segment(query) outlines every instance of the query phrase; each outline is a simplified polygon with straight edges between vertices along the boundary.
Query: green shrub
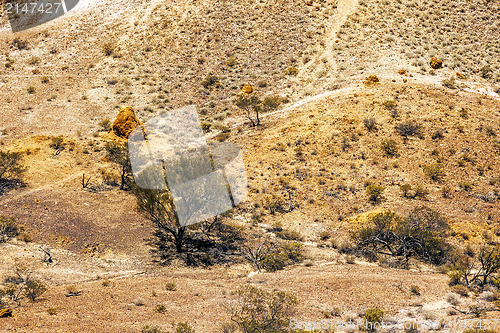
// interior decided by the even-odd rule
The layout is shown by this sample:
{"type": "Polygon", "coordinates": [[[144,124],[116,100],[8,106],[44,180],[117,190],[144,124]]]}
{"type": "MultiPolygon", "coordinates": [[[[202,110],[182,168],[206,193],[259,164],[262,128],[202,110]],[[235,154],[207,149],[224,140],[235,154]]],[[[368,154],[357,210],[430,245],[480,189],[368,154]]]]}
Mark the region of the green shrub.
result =
{"type": "Polygon", "coordinates": [[[435,164],[428,165],[424,167],[424,171],[425,175],[435,181],[441,181],[445,174],[444,175],[443,165],[440,163],[433,163],[435,164]]]}
{"type": "Polygon", "coordinates": [[[295,263],[299,262],[304,259],[303,249],[303,245],[298,242],[290,242],[286,243],[275,250],[265,255],[260,262],[261,266],[266,270],[271,272],[283,269],[286,266],[295,263]]]}
{"type": "Polygon", "coordinates": [[[384,311],[378,308],[370,308],[365,310],[363,317],[363,318],[367,324],[368,323],[367,327],[371,327],[373,331],[373,325],[375,323],[380,323],[382,320],[384,315],[384,311]],[[373,324],[372,325],[368,325],[371,324],[373,324]]]}
{"type": "Polygon", "coordinates": [[[369,200],[375,202],[379,202],[382,198],[382,194],[386,188],[381,185],[373,184],[368,186],[367,185],[366,191],[369,197],[369,200]]]}
{"type": "Polygon", "coordinates": [[[398,147],[396,141],[392,139],[386,139],[382,141],[381,146],[382,149],[385,153],[386,154],[390,156],[396,156],[398,152],[398,147]]]}

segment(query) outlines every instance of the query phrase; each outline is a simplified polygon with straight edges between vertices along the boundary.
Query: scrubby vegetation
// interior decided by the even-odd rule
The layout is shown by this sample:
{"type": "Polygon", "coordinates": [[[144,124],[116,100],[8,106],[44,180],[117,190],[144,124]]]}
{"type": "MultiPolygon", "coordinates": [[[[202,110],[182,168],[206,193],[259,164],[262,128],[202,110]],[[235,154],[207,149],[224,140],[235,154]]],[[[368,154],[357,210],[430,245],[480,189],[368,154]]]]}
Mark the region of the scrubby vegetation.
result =
{"type": "Polygon", "coordinates": [[[278,290],[271,291],[267,291],[251,286],[245,286],[234,292],[235,301],[227,306],[229,312],[231,317],[231,321],[235,322],[242,333],[277,332],[288,332],[290,319],[298,302],[297,297],[278,290]]]}
{"type": "Polygon", "coordinates": [[[450,245],[446,243],[445,239],[448,228],[447,221],[437,212],[427,207],[423,206],[414,209],[404,218],[391,211],[376,214],[364,225],[359,230],[352,233],[352,236],[356,243],[359,250],[363,255],[376,258],[380,255],[386,255],[394,257],[400,257],[406,260],[413,256],[434,264],[440,264],[445,261],[450,252],[450,245]]]}

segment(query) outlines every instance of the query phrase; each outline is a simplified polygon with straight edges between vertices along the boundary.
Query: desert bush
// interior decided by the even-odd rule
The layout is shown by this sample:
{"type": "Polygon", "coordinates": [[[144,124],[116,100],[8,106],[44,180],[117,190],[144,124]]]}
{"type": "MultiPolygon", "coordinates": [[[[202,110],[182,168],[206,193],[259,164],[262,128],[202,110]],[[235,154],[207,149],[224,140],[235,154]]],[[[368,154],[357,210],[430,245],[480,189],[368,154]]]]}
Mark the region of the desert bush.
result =
{"type": "Polygon", "coordinates": [[[460,296],[458,294],[454,293],[450,293],[446,295],[446,301],[451,304],[456,306],[457,305],[460,303],[460,296]]]}
{"type": "Polygon", "coordinates": [[[195,330],[186,322],[180,322],[176,324],[174,324],[174,333],[195,333],[195,330]]]}
{"type": "Polygon", "coordinates": [[[30,279],[25,283],[24,292],[25,296],[30,300],[33,302],[35,302],[37,298],[38,298],[47,290],[46,286],[42,283],[36,280],[32,280],[30,279]]]}
{"type": "Polygon", "coordinates": [[[363,121],[364,125],[368,131],[373,131],[377,129],[377,124],[375,118],[371,117],[367,118],[366,117],[363,121]]]}
{"type": "Polygon", "coordinates": [[[385,189],[386,188],[381,185],[374,184],[367,186],[366,191],[369,197],[369,200],[373,202],[377,202],[381,201],[382,197],[382,194],[385,189]]]}
{"type": "Polygon", "coordinates": [[[63,147],[64,138],[60,136],[56,137],[52,137],[49,146],[52,148],[56,150],[62,149],[64,146],[63,147]]]}
{"type": "Polygon", "coordinates": [[[410,288],[410,292],[415,295],[418,296],[422,295],[421,294],[420,287],[417,285],[411,285],[410,288]]]}
{"type": "Polygon", "coordinates": [[[283,230],[275,232],[276,236],[285,240],[292,240],[301,241],[303,240],[303,236],[298,232],[293,230],[283,230]]]}
{"type": "Polygon", "coordinates": [[[104,119],[99,123],[99,125],[103,131],[107,131],[107,132],[111,130],[111,122],[108,118],[104,119]]]}
{"type": "Polygon", "coordinates": [[[488,284],[495,284],[496,276],[500,271],[500,245],[483,245],[477,253],[478,254],[471,253],[471,255],[464,254],[458,257],[448,273],[450,280],[450,285],[455,285],[462,283],[467,286],[475,285],[484,286],[488,284]]]}
{"type": "Polygon", "coordinates": [[[205,78],[201,83],[203,87],[207,88],[212,86],[219,82],[219,78],[216,76],[210,73],[205,78]]]}
{"type": "Polygon", "coordinates": [[[452,292],[464,297],[468,297],[469,295],[469,291],[467,287],[463,285],[453,285],[451,288],[452,292]]]}
{"type": "Polygon", "coordinates": [[[367,77],[364,82],[367,85],[371,85],[379,82],[380,81],[378,77],[375,75],[371,75],[367,77]]]}
{"type": "Polygon", "coordinates": [[[165,305],[161,304],[158,304],[157,306],[156,304],[155,311],[159,313],[164,313],[166,312],[166,308],[165,305]]]}
{"type": "Polygon", "coordinates": [[[407,260],[411,256],[415,256],[425,261],[435,264],[441,264],[450,252],[450,247],[444,240],[448,226],[446,221],[438,212],[434,211],[427,207],[423,206],[411,211],[407,217],[403,218],[390,211],[387,211],[374,215],[360,230],[354,231],[351,234],[358,248],[366,257],[377,253],[388,254],[395,257],[401,257],[407,260]]]}
{"type": "Polygon", "coordinates": [[[442,81],[441,84],[446,87],[452,89],[457,89],[458,87],[457,83],[456,82],[454,77],[452,76],[449,77],[449,78],[442,81]]]}
{"type": "Polygon", "coordinates": [[[378,308],[369,308],[364,311],[363,318],[365,322],[365,326],[369,331],[373,331],[375,329],[376,325],[373,324],[380,323],[382,320],[384,315],[384,311],[378,308]]]}
{"type": "Polygon", "coordinates": [[[156,326],[151,326],[147,325],[142,328],[141,333],[167,333],[167,332],[162,330],[160,327],[156,326]]]}
{"type": "Polygon", "coordinates": [[[286,69],[285,72],[286,75],[296,76],[297,75],[299,71],[298,68],[294,67],[290,67],[286,69]]]}
{"type": "Polygon", "coordinates": [[[300,262],[304,257],[303,251],[304,252],[302,244],[298,242],[289,242],[291,243],[286,243],[279,247],[275,250],[270,252],[263,257],[260,263],[262,267],[266,270],[271,272],[283,269],[286,266],[295,263],[300,262]]]}
{"type": "Polygon", "coordinates": [[[6,216],[0,216],[0,243],[4,242],[13,237],[15,237],[20,234],[20,229],[14,219],[5,217],[6,216]]]}
{"type": "Polygon", "coordinates": [[[209,132],[212,125],[213,124],[211,124],[207,122],[203,122],[201,125],[202,131],[205,133],[209,132]]]}
{"type": "Polygon", "coordinates": [[[272,111],[276,109],[281,105],[288,102],[288,98],[282,97],[278,95],[273,95],[271,96],[265,97],[262,102],[263,107],[265,111],[272,111]]]}
{"type": "Polygon", "coordinates": [[[425,199],[429,193],[429,192],[427,189],[420,185],[417,185],[417,186],[415,189],[414,195],[412,195],[416,198],[420,198],[425,199]]]}
{"type": "Polygon", "coordinates": [[[175,291],[176,289],[176,284],[173,282],[167,282],[165,285],[165,289],[169,291],[175,291]]]}
{"type": "Polygon", "coordinates": [[[106,42],[102,45],[102,49],[103,53],[107,56],[110,56],[114,54],[116,50],[116,44],[113,42],[106,42]]]}
{"type": "Polygon", "coordinates": [[[421,134],[422,126],[415,121],[410,120],[408,121],[397,124],[395,128],[398,134],[399,134],[405,138],[409,137],[410,136],[421,136],[421,134]]]}
{"type": "Polygon", "coordinates": [[[396,156],[398,153],[398,147],[396,141],[392,139],[386,139],[382,141],[381,146],[382,150],[384,151],[386,155],[391,156],[396,156]]]}
{"type": "Polygon", "coordinates": [[[424,167],[424,171],[425,175],[435,181],[441,181],[445,174],[444,175],[443,165],[440,163],[433,163],[435,164],[428,165],[424,167]]]}
{"type": "Polygon", "coordinates": [[[409,184],[402,184],[404,185],[400,185],[400,189],[403,195],[403,197],[407,198],[411,198],[413,196],[410,193],[412,186],[409,184]]]}
{"type": "Polygon", "coordinates": [[[276,333],[289,331],[289,324],[291,315],[293,315],[295,307],[298,303],[297,298],[293,295],[278,290],[270,291],[265,291],[252,286],[246,286],[234,292],[235,302],[228,307],[231,316],[231,320],[237,324],[240,330],[244,333],[274,332],[276,333]]]}
{"type": "Polygon", "coordinates": [[[36,92],[36,88],[33,86],[31,86],[27,88],[28,95],[29,94],[34,94],[36,92]]]}
{"type": "Polygon", "coordinates": [[[132,172],[132,169],[128,152],[128,148],[126,145],[116,141],[111,141],[106,143],[104,147],[106,151],[106,158],[110,161],[116,164],[121,168],[120,179],[120,189],[124,190],[129,188],[134,184],[131,176],[132,172]]]}
{"type": "Polygon", "coordinates": [[[12,45],[18,49],[19,50],[27,50],[29,47],[28,42],[25,41],[20,39],[21,38],[16,37],[12,42],[12,45]]]}
{"type": "Polygon", "coordinates": [[[256,95],[252,94],[239,94],[234,101],[234,104],[239,108],[245,111],[247,117],[250,121],[252,127],[259,126],[260,124],[260,120],[259,115],[262,110],[262,102],[256,95]],[[251,116],[252,110],[255,114],[255,119],[251,116]]]}
{"type": "Polygon", "coordinates": [[[398,103],[394,100],[388,100],[382,103],[384,104],[382,104],[386,109],[390,110],[396,108],[397,104],[398,103]]]}

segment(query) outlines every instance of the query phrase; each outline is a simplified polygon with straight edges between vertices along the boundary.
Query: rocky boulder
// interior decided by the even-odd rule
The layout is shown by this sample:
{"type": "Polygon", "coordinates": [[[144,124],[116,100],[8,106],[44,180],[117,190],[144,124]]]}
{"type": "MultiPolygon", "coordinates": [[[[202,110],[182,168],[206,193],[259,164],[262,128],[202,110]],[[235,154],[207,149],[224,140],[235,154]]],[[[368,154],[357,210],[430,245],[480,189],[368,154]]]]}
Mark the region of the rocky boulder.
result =
{"type": "Polygon", "coordinates": [[[12,309],[8,308],[3,308],[5,309],[0,309],[0,318],[8,317],[12,317],[12,309]]]}
{"type": "Polygon", "coordinates": [[[432,57],[429,64],[430,64],[430,67],[434,69],[438,69],[442,68],[443,61],[440,59],[433,57],[432,57]]]}
{"type": "Polygon", "coordinates": [[[140,123],[136,116],[134,111],[132,107],[126,106],[121,107],[118,115],[116,119],[113,124],[112,128],[115,134],[120,137],[124,138],[128,138],[129,134],[138,126],[140,125],[140,123]]]}

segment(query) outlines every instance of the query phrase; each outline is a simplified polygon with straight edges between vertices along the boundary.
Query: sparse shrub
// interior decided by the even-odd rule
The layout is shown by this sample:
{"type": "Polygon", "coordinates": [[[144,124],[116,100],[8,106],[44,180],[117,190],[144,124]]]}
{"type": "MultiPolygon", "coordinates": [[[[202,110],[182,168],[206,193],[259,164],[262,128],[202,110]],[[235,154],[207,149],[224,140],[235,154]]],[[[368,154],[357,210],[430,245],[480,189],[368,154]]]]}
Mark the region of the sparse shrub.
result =
{"type": "Polygon", "coordinates": [[[111,122],[108,118],[104,119],[99,123],[99,125],[103,131],[109,132],[111,129],[111,122]]]}
{"type": "Polygon", "coordinates": [[[410,288],[410,292],[415,295],[418,296],[422,295],[421,294],[420,287],[417,285],[411,285],[410,288]]]}
{"type": "Polygon", "coordinates": [[[62,136],[61,138],[60,136],[58,137],[54,137],[51,139],[51,143],[48,145],[52,148],[56,150],[63,148],[63,144],[64,140],[62,136]]]}
{"type": "Polygon", "coordinates": [[[174,324],[174,333],[195,333],[195,330],[186,322],[180,322],[176,324],[174,324]]]}
{"type": "Polygon", "coordinates": [[[110,56],[114,54],[116,50],[116,44],[113,42],[107,42],[103,44],[102,48],[103,52],[106,56],[110,56]]]}
{"type": "Polygon", "coordinates": [[[452,89],[457,89],[457,87],[458,87],[454,77],[452,76],[449,77],[449,78],[442,81],[441,84],[446,87],[452,89]]]}
{"type": "Polygon", "coordinates": [[[168,291],[175,291],[176,289],[176,284],[173,282],[167,282],[165,285],[165,289],[168,291]]]}
{"type": "Polygon", "coordinates": [[[456,306],[457,305],[460,303],[460,296],[458,294],[454,293],[450,293],[446,295],[446,301],[451,304],[456,306]]]}
{"type": "Polygon", "coordinates": [[[211,124],[207,122],[203,122],[201,125],[202,130],[204,133],[208,133],[209,132],[212,125],[213,124],[211,124]]]}
{"type": "Polygon", "coordinates": [[[15,47],[19,50],[26,50],[30,47],[28,47],[28,42],[24,41],[17,37],[12,41],[13,46],[15,47]]]}
{"type": "Polygon", "coordinates": [[[398,103],[394,100],[386,100],[388,101],[384,101],[382,104],[387,110],[391,110],[395,108],[396,108],[397,104],[398,103]]]}
{"type": "Polygon", "coordinates": [[[156,326],[151,326],[147,325],[142,328],[141,333],[167,333],[167,332],[162,330],[160,327],[156,326]]]}
{"type": "Polygon", "coordinates": [[[0,216],[0,243],[4,242],[11,238],[16,236],[19,235],[20,229],[14,219],[8,218],[4,216],[0,216]]]}
{"type": "Polygon", "coordinates": [[[208,74],[205,79],[201,83],[203,87],[207,88],[212,86],[218,83],[219,79],[218,77],[212,74],[208,74]]]}
{"type": "Polygon", "coordinates": [[[466,181],[460,181],[462,182],[458,182],[460,183],[458,184],[460,188],[468,192],[469,191],[471,190],[472,186],[472,184],[470,182],[466,181]]]}
{"type": "Polygon", "coordinates": [[[291,240],[302,241],[303,239],[302,235],[298,232],[293,230],[283,230],[275,232],[276,236],[286,240],[291,240]]]}
{"type": "Polygon", "coordinates": [[[356,257],[352,255],[346,255],[345,258],[346,263],[349,264],[355,264],[355,261],[356,257]]]}
{"type": "Polygon", "coordinates": [[[453,292],[459,295],[464,297],[468,297],[469,295],[469,291],[467,287],[463,285],[457,284],[458,285],[453,285],[451,288],[452,292],[453,292]]]}
{"type": "Polygon", "coordinates": [[[450,251],[450,247],[446,242],[444,237],[448,228],[446,220],[437,212],[423,206],[414,209],[405,219],[390,211],[379,213],[375,215],[359,230],[353,231],[351,235],[361,253],[367,256],[371,256],[378,253],[389,253],[394,257],[402,258],[407,260],[411,256],[415,256],[434,264],[441,264],[450,251]]]}
{"type": "Polygon", "coordinates": [[[410,136],[421,136],[421,132],[422,128],[420,124],[419,124],[415,121],[410,120],[402,123],[399,123],[395,128],[398,134],[399,134],[405,138],[406,138],[410,136]]]}
{"type": "Polygon", "coordinates": [[[37,298],[38,298],[47,290],[46,286],[42,283],[38,281],[34,280],[28,280],[25,285],[24,289],[24,293],[27,298],[33,302],[35,302],[37,298]]]}
{"type": "Polygon", "coordinates": [[[48,308],[47,311],[48,314],[51,315],[55,315],[57,314],[57,310],[54,308],[48,308]]]}
{"type": "Polygon", "coordinates": [[[34,94],[36,90],[36,88],[32,86],[31,86],[27,88],[27,92],[30,94],[34,94]]]}
{"type": "Polygon", "coordinates": [[[106,287],[109,286],[110,282],[110,280],[106,278],[106,280],[105,278],[102,282],[102,286],[106,287]]]}
{"type": "Polygon", "coordinates": [[[417,187],[415,189],[414,197],[416,198],[420,198],[425,199],[429,193],[429,191],[425,188],[420,185],[417,185],[417,187]]]}
{"type": "Polygon", "coordinates": [[[400,190],[402,191],[403,197],[409,198],[413,197],[410,194],[412,187],[410,184],[404,184],[400,186],[400,190]]]}
{"type": "Polygon", "coordinates": [[[369,200],[375,202],[379,202],[382,198],[382,194],[385,189],[382,185],[374,184],[367,186],[366,191],[369,197],[369,200]]]}
{"type": "Polygon", "coordinates": [[[398,153],[398,146],[395,140],[391,139],[386,139],[382,141],[381,146],[382,150],[389,156],[396,156],[398,153]]]}
{"type": "Polygon", "coordinates": [[[373,331],[374,329],[375,323],[380,323],[382,320],[384,315],[384,311],[378,308],[369,308],[364,311],[363,318],[366,323],[366,328],[367,326],[368,330],[373,331]]]}
{"type": "Polygon", "coordinates": [[[260,262],[261,267],[268,271],[272,271],[271,272],[283,269],[286,266],[295,263],[299,262],[304,258],[303,251],[303,247],[301,243],[297,242],[289,242],[291,243],[286,243],[275,250],[270,252],[263,256],[262,260],[260,262]]]}
{"type": "Polygon", "coordinates": [[[432,134],[431,138],[434,140],[440,139],[444,138],[443,130],[439,129],[437,130],[432,134]]]}
{"type": "Polygon", "coordinates": [[[161,304],[159,304],[155,307],[155,311],[159,313],[164,313],[166,312],[166,308],[165,305],[161,304]]]}
{"type": "Polygon", "coordinates": [[[245,286],[232,294],[237,298],[234,307],[230,307],[231,320],[237,324],[240,330],[244,333],[271,332],[286,332],[289,327],[290,317],[293,315],[295,307],[298,303],[296,297],[281,291],[275,290],[271,292],[262,290],[252,286],[245,286]]]}
{"type": "Polygon", "coordinates": [[[236,58],[232,57],[231,57],[226,60],[226,65],[229,67],[234,67],[238,62],[236,58]]]}
{"type": "Polygon", "coordinates": [[[365,126],[368,131],[373,131],[377,129],[377,124],[375,118],[371,117],[363,119],[363,122],[365,126]]]}
{"type": "Polygon", "coordinates": [[[27,232],[20,232],[18,236],[17,235],[17,239],[26,243],[29,243],[33,241],[33,239],[32,235],[27,232]]]}
{"type": "Polygon", "coordinates": [[[281,105],[288,102],[288,98],[282,97],[278,95],[273,95],[271,96],[265,97],[262,102],[265,111],[271,111],[276,109],[281,105]]]}
{"type": "Polygon", "coordinates": [[[442,197],[445,198],[449,198],[451,195],[451,190],[448,186],[444,186],[441,190],[442,197]]]}
{"type": "Polygon", "coordinates": [[[296,76],[297,75],[299,70],[297,69],[299,68],[294,67],[290,67],[286,69],[285,72],[286,75],[296,76]]]}
{"type": "Polygon", "coordinates": [[[443,165],[439,163],[433,163],[435,164],[428,165],[424,167],[424,171],[425,175],[435,181],[441,181],[445,174],[444,175],[443,165]]]}

